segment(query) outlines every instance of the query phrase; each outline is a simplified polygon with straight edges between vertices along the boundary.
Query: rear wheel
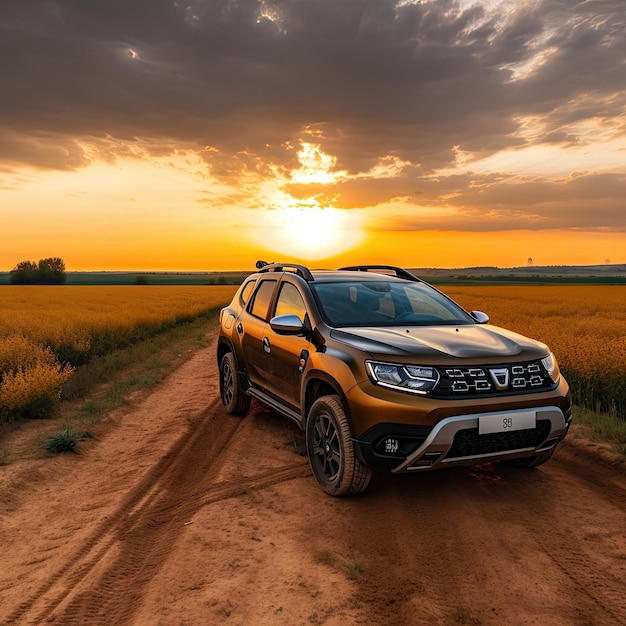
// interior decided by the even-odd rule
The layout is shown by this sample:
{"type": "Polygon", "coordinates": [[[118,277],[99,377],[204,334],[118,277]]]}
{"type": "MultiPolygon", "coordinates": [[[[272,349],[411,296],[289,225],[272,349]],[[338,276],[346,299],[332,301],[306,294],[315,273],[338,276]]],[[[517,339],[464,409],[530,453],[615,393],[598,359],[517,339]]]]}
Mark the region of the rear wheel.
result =
{"type": "Polygon", "coordinates": [[[349,426],[343,405],[337,395],[322,397],[315,401],[309,412],[306,427],[306,448],[313,473],[321,488],[328,494],[334,496],[342,496],[358,494],[366,489],[371,479],[372,469],[362,464],[356,457],[349,426]]]}
{"type": "Polygon", "coordinates": [[[225,410],[228,414],[239,415],[245,414],[248,410],[252,399],[242,391],[237,371],[236,361],[232,352],[228,352],[222,358],[220,365],[220,390],[221,400],[225,410]]]}

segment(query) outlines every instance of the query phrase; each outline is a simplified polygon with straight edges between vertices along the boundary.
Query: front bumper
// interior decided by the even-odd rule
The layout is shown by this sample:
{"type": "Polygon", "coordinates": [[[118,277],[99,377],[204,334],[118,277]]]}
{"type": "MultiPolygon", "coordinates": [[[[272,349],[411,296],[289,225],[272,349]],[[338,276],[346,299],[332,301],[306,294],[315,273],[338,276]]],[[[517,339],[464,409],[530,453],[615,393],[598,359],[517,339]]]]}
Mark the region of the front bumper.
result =
{"type": "Polygon", "coordinates": [[[387,423],[379,424],[354,441],[361,458],[367,464],[376,468],[389,470],[395,473],[423,471],[458,465],[470,465],[485,462],[528,457],[554,448],[567,433],[571,422],[571,408],[564,412],[557,406],[544,406],[531,409],[535,414],[535,427],[517,430],[492,432],[485,434],[478,433],[481,419],[507,418],[530,413],[528,408],[504,411],[483,412],[444,418],[432,427],[387,423]]]}

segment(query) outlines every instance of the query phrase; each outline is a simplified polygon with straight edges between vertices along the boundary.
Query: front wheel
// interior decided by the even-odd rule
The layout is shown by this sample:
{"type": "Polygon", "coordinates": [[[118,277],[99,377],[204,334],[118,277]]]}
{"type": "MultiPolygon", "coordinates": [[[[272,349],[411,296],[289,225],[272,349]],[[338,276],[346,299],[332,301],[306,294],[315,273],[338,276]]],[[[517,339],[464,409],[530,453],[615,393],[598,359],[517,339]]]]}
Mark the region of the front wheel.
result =
{"type": "Polygon", "coordinates": [[[228,414],[237,415],[244,415],[248,410],[252,399],[242,391],[237,371],[236,361],[232,352],[227,352],[222,358],[220,365],[220,394],[222,403],[224,408],[228,414]]]}
{"type": "Polygon", "coordinates": [[[331,496],[342,496],[358,494],[368,487],[372,474],[372,469],[364,465],[356,458],[349,425],[344,408],[338,396],[323,396],[314,402],[309,412],[306,425],[306,444],[308,456],[314,476],[323,490],[331,496]]]}

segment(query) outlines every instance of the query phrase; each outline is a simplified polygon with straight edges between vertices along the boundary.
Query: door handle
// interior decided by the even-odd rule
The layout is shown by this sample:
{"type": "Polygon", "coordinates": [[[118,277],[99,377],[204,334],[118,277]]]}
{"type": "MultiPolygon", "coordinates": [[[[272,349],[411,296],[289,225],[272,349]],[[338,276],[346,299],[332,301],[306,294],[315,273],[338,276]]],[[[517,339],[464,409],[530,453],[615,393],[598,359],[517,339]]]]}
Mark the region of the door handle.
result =
{"type": "Polygon", "coordinates": [[[265,352],[269,354],[271,351],[271,347],[269,339],[266,337],[264,337],[263,340],[263,348],[265,352]]]}
{"type": "Polygon", "coordinates": [[[236,327],[238,334],[243,334],[244,329],[242,324],[239,322],[236,327]]]}

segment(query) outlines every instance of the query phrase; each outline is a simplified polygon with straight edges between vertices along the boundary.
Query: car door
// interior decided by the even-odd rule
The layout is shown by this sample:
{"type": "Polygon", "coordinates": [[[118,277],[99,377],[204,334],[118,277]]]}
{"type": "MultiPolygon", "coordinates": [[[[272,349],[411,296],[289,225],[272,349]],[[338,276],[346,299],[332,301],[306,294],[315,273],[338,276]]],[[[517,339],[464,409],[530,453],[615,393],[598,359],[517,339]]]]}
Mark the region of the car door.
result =
{"type": "MultiPolygon", "coordinates": [[[[268,323],[264,330],[264,341],[269,350],[266,354],[266,380],[268,388],[272,395],[295,410],[299,410],[302,374],[307,360],[310,346],[309,333],[305,332],[300,335],[287,335],[276,333],[268,323]]],[[[283,281],[279,288],[278,294],[270,318],[277,316],[290,314],[298,317],[302,323],[308,325],[309,316],[302,295],[297,287],[291,282],[283,281]]]]}
{"type": "Polygon", "coordinates": [[[278,284],[278,278],[266,278],[260,280],[245,309],[239,317],[236,328],[241,338],[241,344],[247,371],[248,379],[256,386],[264,390],[267,386],[268,346],[264,344],[265,334],[270,307],[273,303],[275,290],[278,284]]]}

